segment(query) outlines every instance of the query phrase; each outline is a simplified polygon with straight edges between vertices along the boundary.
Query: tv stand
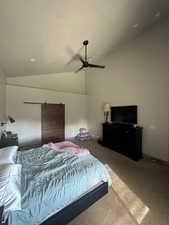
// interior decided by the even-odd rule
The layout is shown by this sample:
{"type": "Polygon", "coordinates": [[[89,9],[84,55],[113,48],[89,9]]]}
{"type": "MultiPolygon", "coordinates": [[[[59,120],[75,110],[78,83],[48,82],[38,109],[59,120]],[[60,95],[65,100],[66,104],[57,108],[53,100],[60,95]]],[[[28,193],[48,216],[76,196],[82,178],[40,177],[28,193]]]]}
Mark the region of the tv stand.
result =
{"type": "Polygon", "coordinates": [[[119,123],[104,123],[102,124],[103,128],[103,136],[102,145],[122,154],[136,161],[142,158],[142,132],[143,128],[139,126],[136,126],[136,128],[133,124],[119,123]]]}

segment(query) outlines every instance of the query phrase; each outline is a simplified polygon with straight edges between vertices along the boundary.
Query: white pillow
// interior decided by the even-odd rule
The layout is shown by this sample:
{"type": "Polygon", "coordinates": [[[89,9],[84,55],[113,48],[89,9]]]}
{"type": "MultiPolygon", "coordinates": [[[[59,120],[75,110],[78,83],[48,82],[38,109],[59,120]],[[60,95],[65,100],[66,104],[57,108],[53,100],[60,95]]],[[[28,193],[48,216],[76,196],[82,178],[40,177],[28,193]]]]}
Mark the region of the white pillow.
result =
{"type": "Polygon", "coordinates": [[[18,147],[19,146],[7,146],[9,147],[1,148],[0,149],[0,165],[5,164],[13,164],[15,163],[18,147]]]}
{"type": "Polygon", "coordinates": [[[4,211],[6,212],[12,210],[20,210],[21,208],[21,169],[22,165],[18,164],[3,164],[5,165],[0,165],[0,206],[4,205],[5,207],[4,211]]]}

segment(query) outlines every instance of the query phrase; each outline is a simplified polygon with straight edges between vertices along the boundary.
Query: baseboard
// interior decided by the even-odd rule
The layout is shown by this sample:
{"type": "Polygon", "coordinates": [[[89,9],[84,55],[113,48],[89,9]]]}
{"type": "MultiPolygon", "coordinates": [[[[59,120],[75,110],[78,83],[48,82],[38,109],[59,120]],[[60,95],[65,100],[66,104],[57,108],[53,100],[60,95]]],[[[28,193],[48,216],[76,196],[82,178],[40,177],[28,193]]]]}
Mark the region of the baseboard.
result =
{"type": "Polygon", "coordinates": [[[162,160],[155,157],[153,157],[147,154],[143,154],[143,159],[150,160],[152,163],[156,163],[157,164],[169,166],[169,161],[162,160]]]}

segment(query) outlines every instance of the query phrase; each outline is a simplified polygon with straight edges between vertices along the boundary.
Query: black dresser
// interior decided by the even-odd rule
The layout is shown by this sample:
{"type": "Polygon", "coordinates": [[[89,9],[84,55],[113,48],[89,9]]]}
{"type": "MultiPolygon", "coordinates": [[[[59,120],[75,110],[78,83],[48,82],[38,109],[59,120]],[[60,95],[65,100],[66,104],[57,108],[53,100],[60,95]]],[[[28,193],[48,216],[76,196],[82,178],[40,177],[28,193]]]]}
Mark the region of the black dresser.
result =
{"type": "Polygon", "coordinates": [[[11,135],[4,136],[2,135],[0,139],[0,148],[6,147],[9,146],[15,146],[13,145],[18,146],[19,145],[18,142],[18,135],[16,134],[9,134],[11,135]]]}
{"type": "Polygon", "coordinates": [[[118,152],[136,161],[142,158],[142,132],[143,128],[139,126],[135,127],[135,126],[131,124],[119,123],[104,123],[102,124],[103,128],[103,136],[102,145],[103,145],[112,149],[113,150],[118,152]]]}

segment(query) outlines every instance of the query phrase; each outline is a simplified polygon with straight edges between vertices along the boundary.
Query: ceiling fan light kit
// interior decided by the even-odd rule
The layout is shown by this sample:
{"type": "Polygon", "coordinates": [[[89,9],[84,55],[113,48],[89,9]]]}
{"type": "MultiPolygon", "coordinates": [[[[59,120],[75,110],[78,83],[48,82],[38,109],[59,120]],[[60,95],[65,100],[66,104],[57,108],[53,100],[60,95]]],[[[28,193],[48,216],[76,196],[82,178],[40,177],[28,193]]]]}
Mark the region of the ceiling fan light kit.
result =
{"type": "Polygon", "coordinates": [[[102,69],[106,67],[102,65],[100,65],[92,64],[88,62],[87,51],[87,46],[89,42],[90,41],[87,40],[83,41],[83,44],[85,48],[85,55],[84,60],[81,55],[78,54],[77,56],[81,62],[82,64],[82,66],[77,70],[74,72],[76,73],[83,69],[84,68],[89,68],[87,67],[94,68],[101,68],[102,69]]]}

